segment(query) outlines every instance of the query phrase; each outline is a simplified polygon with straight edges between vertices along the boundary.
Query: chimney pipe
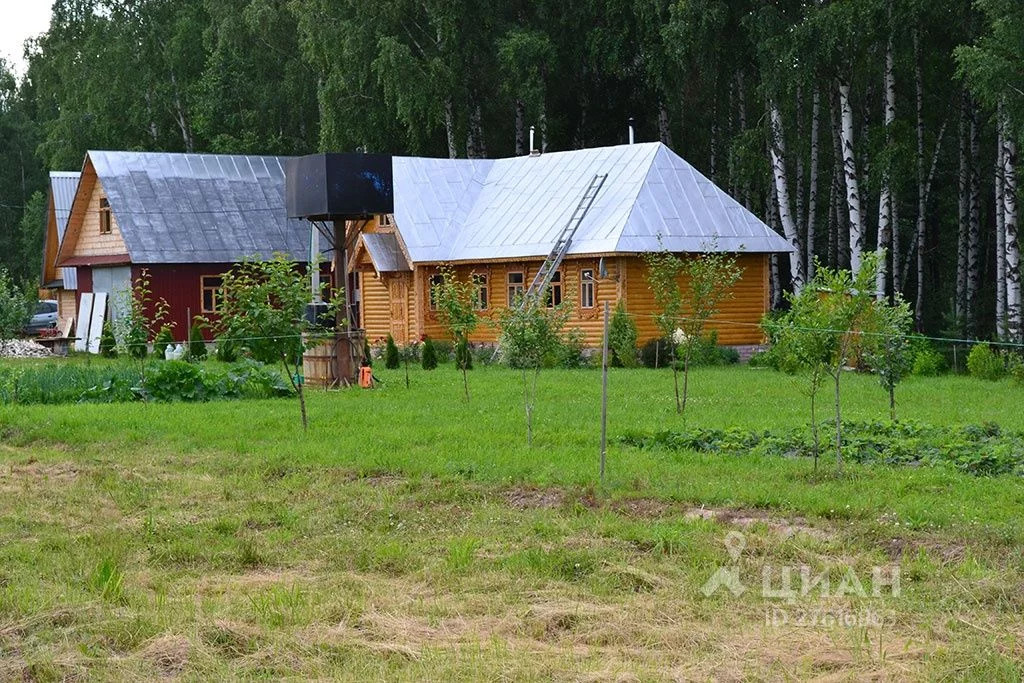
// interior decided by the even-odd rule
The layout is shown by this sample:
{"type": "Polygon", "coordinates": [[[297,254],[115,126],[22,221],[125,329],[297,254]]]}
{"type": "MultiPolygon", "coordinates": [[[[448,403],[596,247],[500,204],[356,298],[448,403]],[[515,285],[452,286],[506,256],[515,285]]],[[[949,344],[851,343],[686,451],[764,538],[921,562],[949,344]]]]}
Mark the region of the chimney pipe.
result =
{"type": "Polygon", "coordinates": [[[628,144],[633,145],[635,141],[635,127],[634,129],[635,120],[632,116],[628,120],[628,144]]]}
{"type": "Polygon", "coordinates": [[[530,156],[539,156],[539,151],[535,147],[535,126],[531,125],[529,133],[529,152],[530,156]]]}

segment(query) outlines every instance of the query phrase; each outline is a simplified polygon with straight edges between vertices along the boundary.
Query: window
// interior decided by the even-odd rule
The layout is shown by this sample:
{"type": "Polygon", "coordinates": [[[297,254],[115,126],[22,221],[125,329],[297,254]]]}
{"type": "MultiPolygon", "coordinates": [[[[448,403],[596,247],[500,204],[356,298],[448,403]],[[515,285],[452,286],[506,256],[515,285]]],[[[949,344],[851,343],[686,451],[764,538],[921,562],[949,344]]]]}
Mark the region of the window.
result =
{"type": "Polygon", "coordinates": [[[590,269],[582,269],[580,277],[580,308],[593,308],[595,305],[595,285],[594,270],[590,269]]]}
{"type": "Polygon", "coordinates": [[[430,310],[437,310],[436,289],[439,286],[443,283],[443,276],[439,274],[431,276],[429,280],[429,306],[430,310]]]}
{"type": "Polygon", "coordinates": [[[548,289],[546,300],[546,304],[548,308],[553,308],[560,305],[562,302],[562,290],[561,271],[555,271],[552,276],[550,285],[548,289]]]}
{"type": "Polygon", "coordinates": [[[472,279],[475,289],[475,308],[478,310],[487,310],[488,306],[488,276],[485,274],[473,274],[472,279]]]}
{"type": "Polygon", "coordinates": [[[509,307],[513,306],[518,298],[522,297],[524,293],[524,272],[508,272],[507,277],[508,303],[509,307]]]}
{"type": "Polygon", "coordinates": [[[201,276],[201,283],[202,307],[202,313],[216,313],[220,311],[223,303],[223,281],[221,276],[201,276]]]}
{"type": "Polygon", "coordinates": [[[389,214],[379,214],[377,217],[378,226],[383,227],[387,227],[392,225],[392,216],[389,214]]]}
{"type": "Polygon", "coordinates": [[[108,199],[104,197],[99,199],[99,230],[100,234],[111,234],[112,230],[112,215],[108,199]]]}

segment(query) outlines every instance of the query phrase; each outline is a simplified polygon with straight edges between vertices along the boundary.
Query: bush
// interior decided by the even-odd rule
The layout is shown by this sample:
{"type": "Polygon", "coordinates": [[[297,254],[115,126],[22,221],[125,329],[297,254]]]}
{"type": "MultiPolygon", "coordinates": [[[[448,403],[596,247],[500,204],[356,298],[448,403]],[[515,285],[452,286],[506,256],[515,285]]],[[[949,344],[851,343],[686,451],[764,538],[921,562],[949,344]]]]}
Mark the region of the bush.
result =
{"type": "Polygon", "coordinates": [[[1024,360],[1019,353],[1009,354],[1007,366],[1007,371],[1009,375],[1017,385],[1024,386],[1024,360]]]}
{"type": "Polygon", "coordinates": [[[236,342],[226,337],[222,337],[217,340],[215,351],[216,360],[226,363],[234,363],[238,357],[238,347],[236,342]]]}
{"type": "Polygon", "coordinates": [[[589,366],[585,351],[585,334],[578,328],[573,328],[566,334],[554,355],[550,366],[545,362],[545,367],[561,367],[569,369],[575,369],[589,366]]]}
{"type": "Polygon", "coordinates": [[[202,325],[200,321],[196,320],[190,329],[187,356],[191,360],[201,360],[205,359],[207,355],[207,351],[204,338],[202,334],[202,325]]]}
{"type": "Polygon", "coordinates": [[[947,368],[946,358],[933,349],[927,348],[916,353],[912,366],[912,374],[918,376],[934,376],[943,373],[947,368]]]}
{"type": "Polygon", "coordinates": [[[455,354],[455,361],[458,369],[462,369],[464,363],[466,371],[473,368],[473,359],[471,351],[467,341],[465,339],[461,339],[456,343],[455,354]]]}
{"type": "Polygon", "coordinates": [[[624,302],[620,300],[617,304],[609,326],[609,347],[612,354],[612,367],[637,367],[637,351],[638,333],[636,324],[632,317],[626,311],[624,302]]]}
{"type": "Polygon", "coordinates": [[[363,360],[366,366],[372,367],[372,355],[368,339],[364,336],[363,355],[363,360]]]}
{"type": "Polygon", "coordinates": [[[292,395],[293,391],[281,376],[267,367],[254,361],[245,362],[234,366],[225,373],[184,361],[169,361],[157,365],[147,376],[144,387],[146,395],[153,400],[167,402],[175,401],[194,402],[208,401],[213,399],[282,397],[292,395]]]}
{"type": "Polygon", "coordinates": [[[385,367],[392,370],[400,368],[400,354],[397,346],[391,334],[388,334],[386,339],[385,356],[385,367]]]}
{"type": "Polygon", "coordinates": [[[99,351],[102,356],[111,358],[117,357],[116,340],[114,336],[112,328],[109,321],[105,321],[103,325],[99,345],[99,351]]]}
{"type": "Polygon", "coordinates": [[[447,363],[453,359],[455,351],[455,347],[452,342],[445,340],[434,340],[433,343],[435,358],[438,363],[447,363]]]}
{"type": "Polygon", "coordinates": [[[988,343],[975,344],[968,356],[967,365],[970,375],[976,378],[993,381],[1001,378],[1005,372],[1005,366],[1000,356],[992,350],[988,343]]]}
{"type": "Polygon", "coordinates": [[[640,359],[643,366],[649,368],[661,368],[670,366],[670,362],[672,350],[671,342],[663,338],[651,340],[645,343],[641,349],[640,354],[640,359]]]}
{"type": "Polygon", "coordinates": [[[154,355],[161,359],[165,359],[166,349],[175,342],[172,330],[169,326],[165,325],[159,331],[154,341],[154,355]]]}
{"type": "Polygon", "coordinates": [[[430,338],[426,338],[423,342],[421,356],[421,365],[424,370],[435,370],[438,364],[437,352],[434,343],[430,338]]]}

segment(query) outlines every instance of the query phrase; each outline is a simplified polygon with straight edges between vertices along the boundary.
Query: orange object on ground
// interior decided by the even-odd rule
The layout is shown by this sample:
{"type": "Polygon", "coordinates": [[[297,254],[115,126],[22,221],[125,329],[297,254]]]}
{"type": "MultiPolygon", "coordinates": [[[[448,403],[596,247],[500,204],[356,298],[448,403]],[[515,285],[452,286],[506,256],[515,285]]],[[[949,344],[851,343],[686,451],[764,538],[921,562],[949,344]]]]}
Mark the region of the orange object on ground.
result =
{"type": "Polygon", "coordinates": [[[360,368],[359,385],[363,388],[373,388],[373,378],[372,367],[368,366],[363,366],[360,368]]]}

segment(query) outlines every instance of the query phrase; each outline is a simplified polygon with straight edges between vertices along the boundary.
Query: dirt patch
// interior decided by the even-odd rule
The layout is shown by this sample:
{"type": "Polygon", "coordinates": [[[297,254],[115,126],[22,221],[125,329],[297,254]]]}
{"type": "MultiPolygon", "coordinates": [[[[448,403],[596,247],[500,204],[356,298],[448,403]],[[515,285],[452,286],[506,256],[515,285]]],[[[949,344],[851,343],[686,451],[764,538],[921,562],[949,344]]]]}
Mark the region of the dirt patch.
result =
{"type": "Polygon", "coordinates": [[[902,537],[894,537],[883,543],[883,549],[891,560],[895,561],[907,557],[914,556],[923,550],[929,557],[939,559],[943,564],[961,562],[967,554],[967,543],[957,542],[936,538],[910,539],[902,537]]]}
{"type": "Polygon", "coordinates": [[[59,481],[70,481],[78,478],[82,471],[76,463],[68,462],[44,463],[31,459],[23,463],[14,463],[4,470],[0,470],[0,480],[7,477],[11,477],[15,479],[28,479],[32,480],[49,479],[59,481]]]}
{"type": "Polygon", "coordinates": [[[157,668],[164,677],[176,677],[182,673],[187,663],[191,645],[186,637],[175,635],[165,635],[150,641],[142,650],[143,657],[157,668]]]}
{"type": "Polygon", "coordinates": [[[830,539],[834,535],[825,529],[811,525],[809,521],[799,516],[787,518],[779,516],[767,510],[755,509],[702,508],[690,508],[685,514],[686,519],[702,519],[715,521],[724,524],[746,528],[759,524],[767,527],[785,539],[801,534],[823,540],[830,539]]]}
{"type": "Polygon", "coordinates": [[[563,507],[568,499],[566,492],[560,489],[549,488],[544,489],[529,487],[518,487],[505,492],[505,499],[510,506],[518,510],[535,509],[551,509],[563,507]]]}

